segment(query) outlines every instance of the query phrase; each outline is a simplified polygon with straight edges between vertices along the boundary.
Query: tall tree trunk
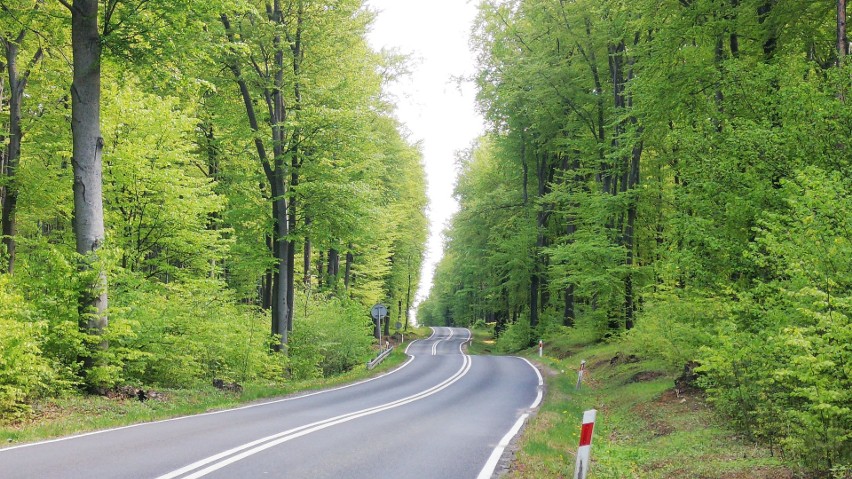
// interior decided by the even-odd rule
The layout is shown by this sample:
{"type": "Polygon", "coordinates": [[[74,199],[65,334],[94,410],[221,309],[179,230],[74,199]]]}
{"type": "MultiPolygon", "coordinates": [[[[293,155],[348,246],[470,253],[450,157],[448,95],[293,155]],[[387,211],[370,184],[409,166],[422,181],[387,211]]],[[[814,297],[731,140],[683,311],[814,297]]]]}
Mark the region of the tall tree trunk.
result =
{"type": "MultiPolygon", "coordinates": [[[[7,176],[7,161],[8,149],[0,147],[0,176],[4,177],[7,176]]],[[[4,111],[5,87],[4,77],[0,75],[0,112],[4,111]]],[[[4,184],[0,184],[0,211],[6,203],[7,188],[4,184]]],[[[5,144],[7,139],[3,133],[7,129],[5,124],[0,123],[0,145],[5,144]]],[[[0,72],[6,68],[1,57],[0,60],[0,72]]]]}
{"type": "MultiPolygon", "coordinates": [[[[22,103],[28,79],[33,68],[41,59],[43,55],[43,50],[40,46],[31,59],[27,68],[21,75],[18,66],[18,59],[20,48],[24,41],[28,30],[23,28],[14,39],[0,36],[0,43],[4,50],[5,66],[8,75],[9,97],[8,103],[9,107],[9,139],[7,148],[0,155],[0,172],[6,179],[2,194],[2,216],[0,220],[2,233],[8,261],[5,266],[5,272],[13,274],[16,255],[16,236],[17,232],[16,213],[18,194],[16,175],[20,159],[23,133],[21,122],[22,103]]],[[[0,111],[3,111],[2,104],[2,99],[5,95],[4,88],[4,82],[0,79],[0,111]]],[[[0,138],[0,144],[5,143],[5,138],[0,138]]],[[[4,62],[0,61],[0,70],[4,66],[4,62]]]]}
{"type": "Polygon", "coordinates": [[[325,252],[321,250],[319,252],[319,256],[317,264],[318,288],[322,288],[324,284],[328,284],[324,279],[325,272],[324,265],[325,252]]]}
{"type": "Polygon", "coordinates": [[[777,41],[778,37],[777,28],[770,18],[770,14],[778,2],[778,0],[765,0],[757,9],[759,25],[760,24],[766,27],[766,36],[763,44],[764,58],[767,62],[772,59],[777,49],[777,41]]]}
{"type": "Polygon", "coordinates": [[[385,338],[389,337],[390,333],[389,331],[390,319],[390,312],[384,319],[384,323],[383,327],[385,338]]]}
{"type": "MultiPolygon", "coordinates": [[[[281,346],[287,343],[288,333],[292,328],[292,309],[293,301],[291,292],[293,288],[293,254],[292,241],[288,239],[291,222],[289,215],[287,177],[285,169],[285,124],[287,117],[283,94],[284,82],[284,47],[280,34],[276,34],[273,39],[274,57],[274,88],[271,93],[271,106],[269,110],[273,144],[273,169],[272,173],[273,203],[276,251],[275,257],[278,261],[278,269],[276,277],[276,298],[273,308],[274,322],[277,322],[276,334],[281,335],[281,346]]],[[[279,0],[275,0],[271,20],[280,25],[283,21],[283,15],[279,0]]],[[[269,99],[270,93],[268,88],[264,93],[269,99]]]]}
{"type": "MultiPolygon", "coordinates": [[[[271,310],[273,299],[273,291],[272,287],[273,283],[273,271],[269,270],[261,277],[261,308],[266,311],[271,310]]],[[[270,252],[274,252],[273,251],[270,247],[270,252]]]]}
{"type": "MultiPolygon", "coordinates": [[[[2,213],[2,241],[5,246],[8,261],[4,271],[12,275],[14,269],[15,253],[16,244],[15,240],[16,228],[15,215],[18,193],[15,178],[18,161],[20,153],[21,127],[20,123],[22,92],[19,87],[17,61],[20,42],[23,38],[25,31],[12,42],[4,38],[0,38],[5,51],[6,67],[9,81],[9,142],[3,153],[2,174],[6,179],[3,192],[2,213]]],[[[0,102],[4,93],[0,88],[0,102]]],[[[0,105],[0,112],[2,112],[2,105],[0,105]]]]}
{"type": "MultiPolygon", "coordinates": [[[[638,124],[638,120],[633,112],[633,97],[631,92],[627,97],[626,107],[630,111],[629,122],[633,125],[636,137],[632,139],[634,143],[629,162],[626,168],[625,189],[628,193],[627,216],[627,224],[624,231],[623,244],[626,250],[626,259],[627,273],[625,277],[624,302],[625,329],[629,330],[633,328],[636,308],[634,299],[633,274],[635,243],[635,224],[637,216],[638,200],[635,191],[640,181],[640,162],[643,149],[643,141],[640,137],[644,127],[638,124]]],[[[628,60],[629,69],[627,77],[628,83],[633,80],[635,73],[635,58],[631,56],[628,60]]],[[[637,33],[634,38],[634,46],[638,45],[641,36],[637,33]]]]}
{"type": "Polygon", "coordinates": [[[408,260],[408,276],[406,297],[405,310],[405,317],[404,330],[407,331],[410,320],[411,298],[412,288],[412,284],[411,259],[409,255],[408,260]]]}
{"type": "MultiPolygon", "coordinates": [[[[303,57],[302,46],[302,31],[304,10],[303,2],[299,0],[298,3],[296,33],[294,38],[287,38],[293,57],[292,67],[294,75],[294,102],[292,109],[298,123],[302,103],[301,84],[301,65],[303,57]]],[[[300,145],[301,139],[301,128],[297,125],[293,130],[290,145],[291,162],[290,181],[290,188],[292,193],[289,199],[289,231],[292,233],[296,231],[297,224],[298,200],[296,196],[300,177],[300,169],[302,161],[300,145]]],[[[290,240],[288,246],[288,281],[287,286],[288,302],[287,327],[288,331],[293,331],[293,303],[295,292],[294,286],[295,244],[294,240],[290,240]]],[[[283,85],[283,63],[279,64],[279,58],[283,58],[283,54],[280,50],[280,41],[276,36],[276,66],[281,68],[276,81],[277,94],[280,98],[283,85]]],[[[283,24],[280,0],[275,0],[274,5],[277,23],[283,24]]]]}
{"type": "Polygon", "coordinates": [[[336,290],[339,270],[339,253],[335,248],[330,248],[327,254],[327,282],[332,290],[336,290]]]}
{"type": "Polygon", "coordinates": [[[522,131],[521,138],[521,143],[520,154],[522,165],[522,185],[523,203],[525,206],[528,202],[528,171],[529,169],[527,160],[526,147],[526,136],[522,131]]]}
{"type": "Polygon", "coordinates": [[[845,57],[849,55],[849,42],[847,34],[847,21],[846,0],[837,0],[837,46],[838,60],[837,64],[840,65],[844,62],[845,57]]]}
{"type": "MultiPolygon", "coordinates": [[[[540,299],[544,268],[542,252],[546,244],[545,227],[551,212],[546,205],[540,205],[536,214],[537,239],[533,254],[533,267],[530,282],[530,327],[538,326],[541,304],[540,299]]],[[[550,184],[554,171],[548,155],[536,154],[537,194],[539,201],[550,192],[550,184]]]]}
{"type": "Polygon", "coordinates": [[[727,23],[729,30],[729,43],[732,57],[737,58],[739,55],[739,40],[738,35],[735,29],[735,23],[738,13],[739,4],[740,0],[730,0],[730,5],[731,11],[726,17],[727,23]]]}
{"type": "MultiPolygon", "coordinates": [[[[310,289],[311,285],[311,267],[312,245],[310,238],[306,232],[305,236],[303,254],[303,265],[304,277],[303,282],[306,289],[310,289]]],[[[311,222],[310,217],[306,217],[304,222],[306,230],[310,226],[311,222]]]]}
{"type": "MultiPolygon", "coordinates": [[[[83,271],[98,268],[95,281],[87,287],[80,299],[80,325],[83,330],[97,334],[103,333],[108,324],[106,312],[108,304],[106,271],[98,264],[97,251],[104,244],[105,234],[102,187],[102,167],[101,156],[104,142],[100,132],[100,99],[101,38],[98,23],[98,0],[74,0],[72,6],[62,1],[71,10],[72,30],[73,80],[71,88],[72,110],[72,153],[74,204],[73,223],[77,252],[82,258],[80,267],[83,271]]],[[[103,340],[99,345],[105,349],[108,344],[103,340]]]]}
{"type": "Polygon", "coordinates": [[[569,284],[565,289],[564,296],[563,325],[567,327],[573,327],[575,323],[575,303],[574,292],[575,288],[574,284],[569,284]]]}
{"type": "MultiPolygon", "coordinates": [[[[271,283],[271,333],[280,336],[279,344],[273,349],[281,351],[287,343],[291,301],[288,294],[288,289],[292,276],[292,264],[288,236],[289,230],[286,177],[284,163],[284,141],[283,126],[286,119],[286,112],[281,92],[283,85],[283,55],[280,36],[274,38],[276,71],[274,80],[276,87],[271,92],[268,88],[264,93],[269,110],[270,123],[272,130],[273,156],[271,163],[263,142],[259,136],[255,136],[254,142],[264,173],[271,188],[273,228],[271,239],[271,245],[276,264],[271,283]]],[[[234,56],[226,61],[240,89],[250,128],[256,133],[260,131],[252,97],[237,60],[234,56]]],[[[236,43],[227,14],[222,14],[221,18],[229,43],[236,43]]],[[[280,19],[280,8],[270,13],[280,19]]]]}
{"type": "MultiPolygon", "coordinates": [[[[625,299],[624,303],[625,313],[625,327],[628,331],[633,328],[636,308],[634,299],[633,282],[634,251],[636,247],[635,242],[635,224],[637,216],[637,199],[632,192],[628,202],[627,223],[624,234],[624,244],[626,251],[626,259],[627,273],[625,279],[625,299]]],[[[629,190],[633,191],[638,186],[640,178],[639,173],[640,162],[643,146],[641,140],[633,149],[629,180],[629,190]]]]}
{"type": "MultiPolygon", "coordinates": [[[[580,151],[573,151],[573,161],[567,155],[563,160],[563,169],[565,172],[565,182],[572,197],[569,201],[569,209],[571,212],[566,219],[566,226],[565,230],[567,242],[573,243],[573,236],[576,232],[576,218],[572,212],[578,207],[577,203],[573,198],[573,183],[584,181],[579,172],[580,166],[580,151]]],[[[573,327],[575,322],[575,285],[571,283],[565,288],[564,295],[563,320],[563,325],[569,327],[573,327]]]]}
{"type": "Polygon", "coordinates": [[[345,291],[349,291],[351,284],[351,271],[354,260],[354,256],[352,252],[352,244],[349,244],[348,248],[349,248],[346,254],[345,259],[344,284],[345,291]]]}

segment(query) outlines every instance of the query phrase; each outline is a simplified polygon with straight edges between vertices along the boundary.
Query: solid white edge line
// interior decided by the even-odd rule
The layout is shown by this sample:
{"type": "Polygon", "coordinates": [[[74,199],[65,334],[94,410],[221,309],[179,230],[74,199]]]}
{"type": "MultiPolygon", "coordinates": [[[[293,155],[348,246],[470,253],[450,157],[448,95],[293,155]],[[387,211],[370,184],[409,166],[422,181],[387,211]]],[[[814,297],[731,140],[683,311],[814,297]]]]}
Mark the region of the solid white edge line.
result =
{"type": "Polygon", "coordinates": [[[413,362],[414,356],[410,356],[408,360],[396,369],[372,378],[338,387],[290,397],[232,408],[154,421],[140,423],[95,431],[58,438],[7,447],[5,448],[0,448],[0,454],[8,451],[77,439],[100,434],[153,425],[184,420],[194,418],[222,414],[287,402],[345,389],[367,383],[393,374],[401,370],[413,362]]]}
{"type": "MultiPolygon", "coordinates": [[[[510,443],[514,436],[518,434],[525,421],[529,417],[529,413],[523,413],[509,431],[501,440],[492,452],[476,479],[490,479],[494,472],[505,449],[510,443]]],[[[543,398],[543,378],[539,370],[526,358],[517,357],[525,362],[535,371],[538,380],[537,395],[534,401],[528,408],[533,410],[539,406],[543,398]]]]}
{"type": "Polygon", "coordinates": [[[173,479],[211,463],[216,463],[182,478],[185,479],[197,479],[240,460],[291,440],[332,426],[401,406],[430,396],[454,384],[468,373],[472,364],[472,358],[465,356],[462,367],[450,377],[437,385],[413,395],[381,405],[342,415],[296,428],[248,443],[198,461],[161,476],[156,479],[173,479]]]}
{"type": "Polygon", "coordinates": [[[519,431],[529,414],[525,412],[517,421],[501,440],[492,452],[489,458],[477,477],[477,479],[490,479],[494,472],[505,449],[510,443],[513,438],[519,431]]]}
{"type": "Polygon", "coordinates": [[[534,366],[528,359],[524,358],[519,358],[526,362],[535,372],[537,376],[538,380],[538,392],[537,397],[533,403],[530,407],[530,409],[534,409],[539,406],[543,398],[543,386],[544,382],[541,374],[537,367],[534,366]]]}

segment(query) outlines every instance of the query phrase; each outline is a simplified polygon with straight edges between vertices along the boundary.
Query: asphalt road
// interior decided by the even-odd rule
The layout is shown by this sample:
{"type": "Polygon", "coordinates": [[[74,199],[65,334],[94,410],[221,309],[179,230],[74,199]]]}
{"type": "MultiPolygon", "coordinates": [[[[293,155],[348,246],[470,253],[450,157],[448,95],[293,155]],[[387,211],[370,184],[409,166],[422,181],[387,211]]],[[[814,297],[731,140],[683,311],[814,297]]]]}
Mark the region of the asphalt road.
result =
{"type": "Polygon", "coordinates": [[[541,376],[527,360],[512,357],[466,356],[461,346],[470,338],[469,330],[458,328],[435,328],[431,338],[410,343],[407,351],[411,358],[402,367],[376,378],[335,389],[314,392],[235,409],[138,425],[55,440],[0,449],[0,478],[155,478],[159,479],[222,478],[400,478],[483,479],[491,477],[504,449],[541,397],[541,376]]]}

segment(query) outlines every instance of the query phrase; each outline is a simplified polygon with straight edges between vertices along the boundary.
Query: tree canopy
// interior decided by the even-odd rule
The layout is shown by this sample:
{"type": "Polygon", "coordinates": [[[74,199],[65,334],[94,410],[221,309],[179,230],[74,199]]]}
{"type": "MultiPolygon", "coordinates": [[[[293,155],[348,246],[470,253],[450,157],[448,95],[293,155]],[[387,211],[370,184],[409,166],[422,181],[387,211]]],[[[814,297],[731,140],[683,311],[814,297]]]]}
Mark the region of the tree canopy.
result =
{"type": "Polygon", "coordinates": [[[0,313],[0,412],[24,411],[33,400],[77,389],[102,392],[123,384],[186,388],[212,379],[275,381],[340,373],[369,358],[372,337],[369,307],[385,301],[397,317],[406,316],[419,283],[425,237],[425,178],[420,147],[410,141],[381,93],[399,60],[371,49],[365,35],[374,15],[361,0],[194,1],[154,2],[128,0],[49,2],[16,0],[0,2],[0,46],[4,47],[0,83],[3,236],[0,313]],[[102,237],[88,235],[90,250],[79,249],[81,228],[89,219],[84,202],[102,201],[102,237]],[[85,31],[100,49],[78,51],[71,40],[85,31]],[[80,162],[85,156],[103,177],[90,176],[80,162]],[[88,11],[97,12],[84,27],[71,21],[88,11]],[[87,68],[80,60],[87,55],[100,69],[87,68]],[[85,141],[95,154],[75,149],[85,141]]]}
{"type": "Polygon", "coordinates": [[[447,251],[419,317],[428,324],[496,323],[503,351],[525,348],[542,338],[585,331],[602,338],[627,337],[647,354],[665,358],[674,369],[697,360],[710,398],[752,438],[770,444],[824,472],[852,461],[852,426],[849,337],[852,299],[849,228],[852,161],[848,144],[852,126],[849,104],[851,70],[845,26],[845,3],[751,1],[487,0],[482,2],[472,39],[479,56],[479,105],[491,128],[461,159],[461,176],[454,191],[461,207],[445,234],[447,251]]]}

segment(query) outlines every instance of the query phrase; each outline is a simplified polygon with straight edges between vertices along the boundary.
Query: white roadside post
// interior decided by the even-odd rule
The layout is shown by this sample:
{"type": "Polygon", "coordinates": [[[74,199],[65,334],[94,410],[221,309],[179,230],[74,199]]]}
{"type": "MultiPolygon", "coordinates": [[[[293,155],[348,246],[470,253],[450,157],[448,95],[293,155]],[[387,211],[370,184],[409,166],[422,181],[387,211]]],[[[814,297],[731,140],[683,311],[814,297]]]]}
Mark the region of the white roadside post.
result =
{"type": "Polygon", "coordinates": [[[543,340],[540,340],[539,343],[539,357],[542,357],[543,355],[543,340]]]}
{"type": "Polygon", "coordinates": [[[585,479],[588,473],[590,458],[590,452],[595,420],[597,411],[593,409],[584,412],[582,428],[580,438],[579,447],[577,451],[574,479],[585,479]]]}
{"type": "Polygon", "coordinates": [[[581,363],[580,368],[578,372],[578,378],[576,386],[577,391],[578,390],[580,389],[584,374],[586,361],[582,359],[581,363]]]}

